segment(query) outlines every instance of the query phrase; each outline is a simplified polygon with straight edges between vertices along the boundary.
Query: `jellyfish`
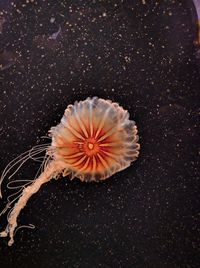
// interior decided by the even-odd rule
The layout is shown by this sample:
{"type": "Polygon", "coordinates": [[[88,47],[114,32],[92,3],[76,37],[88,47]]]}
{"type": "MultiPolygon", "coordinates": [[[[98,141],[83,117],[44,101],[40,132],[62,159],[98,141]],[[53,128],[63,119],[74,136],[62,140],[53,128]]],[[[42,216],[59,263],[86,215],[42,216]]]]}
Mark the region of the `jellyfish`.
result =
{"type": "Polygon", "coordinates": [[[11,194],[12,198],[9,198],[6,206],[0,215],[9,210],[7,217],[7,225],[4,231],[0,232],[0,237],[9,237],[8,245],[11,246],[14,242],[14,236],[18,228],[23,226],[18,227],[17,219],[21,211],[26,205],[31,196],[39,191],[40,187],[52,179],[56,179],[67,176],[71,179],[78,178],[83,182],[100,181],[104,180],[116,173],[130,166],[131,162],[135,161],[139,154],[140,145],[138,143],[137,127],[134,121],[130,120],[128,111],[123,109],[118,103],[96,97],[88,98],[83,101],[76,101],[73,105],[69,105],[65,111],[60,123],[56,126],[51,128],[48,135],[51,139],[51,143],[44,144],[36,146],[11,161],[3,171],[0,181],[0,197],[2,197],[1,185],[4,179],[13,177],[25,162],[30,159],[37,159],[38,154],[45,153],[44,159],[40,171],[40,175],[31,180],[16,180],[10,181],[7,185],[8,188],[17,189],[17,194],[11,194]],[[22,183],[24,184],[20,186],[11,185],[11,183],[22,183]]]}

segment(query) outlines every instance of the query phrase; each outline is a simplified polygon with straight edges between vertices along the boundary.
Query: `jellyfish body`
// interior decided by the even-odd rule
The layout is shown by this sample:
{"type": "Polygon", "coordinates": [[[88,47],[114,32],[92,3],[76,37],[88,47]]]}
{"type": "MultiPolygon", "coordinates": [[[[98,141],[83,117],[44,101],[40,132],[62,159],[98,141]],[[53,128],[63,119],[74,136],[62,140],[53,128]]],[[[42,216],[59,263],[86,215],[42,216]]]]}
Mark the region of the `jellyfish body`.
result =
{"type": "MultiPolygon", "coordinates": [[[[8,224],[5,230],[0,233],[0,237],[10,236],[9,245],[13,245],[15,231],[17,227],[17,218],[31,196],[38,191],[41,186],[53,178],[58,178],[60,174],[67,175],[72,179],[76,177],[83,181],[97,181],[106,179],[115,173],[128,167],[138,157],[140,145],[138,143],[137,128],[134,121],[129,120],[129,113],[116,103],[95,97],[92,97],[68,106],[60,123],[55,127],[51,127],[50,134],[52,141],[50,145],[42,148],[46,150],[46,154],[48,159],[44,166],[43,171],[39,177],[35,179],[26,187],[22,187],[17,201],[14,206],[10,211],[8,217],[8,224]]],[[[4,170],[4,175],[0,181],[0,185],[12,166],[4,170]]],[[[3,213],[9,208],[12,202],[9,202],[3,212],[3,213]]],[[[38,153],[33,150],[32,154],[38,153]]],[[[26,157],[22,164],[28,159],[26,157]]]]}
{"type": "Polygon", "coordinates": [[[116,103],[112,103],[111,101],[97,98],[90,98],[84,101],[77,102],[73,105],[69,105],[65,112],[60,124],[54,128],[52,128],[50,132],[52,136],[52,149],[55,160],[62,161],[67,173],[71,174],[72,177],[77,177],[83,181],[101,180],[109,177],[113,174],[129,166],[131,162],[135,160],[139,153],[138,149],[139,149],[137,132],[137,128],[134,121],[130,121],[128,112],[126,111],[116,103]]]}

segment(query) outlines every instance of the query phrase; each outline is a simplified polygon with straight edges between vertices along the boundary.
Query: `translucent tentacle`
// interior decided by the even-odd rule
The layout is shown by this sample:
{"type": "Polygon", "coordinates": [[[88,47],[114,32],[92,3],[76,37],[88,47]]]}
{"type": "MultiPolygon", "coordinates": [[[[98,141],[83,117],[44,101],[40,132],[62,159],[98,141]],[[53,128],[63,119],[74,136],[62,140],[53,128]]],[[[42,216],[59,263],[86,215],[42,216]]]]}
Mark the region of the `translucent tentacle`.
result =
{"type": "Polygon", "coordinates": [[[4,209],[0,212],[0,216],[4,214],[7,210],[11,209],[12,204],[17,200],[18,200],[21,195],[22,190],[27,186],[33,182],[32,180],[15,180],[17,181],[12,181],[7,184],[7,188],[10,189],[18,189],[18,191],[12,194],[7,197],[7,203],[4,209]],[[18,183],[21,182],[24,184],[16,186],[12,186],[13,184],[18,183]]]}
{"type": "MultiPolygon", "coordinates": [[[[52,157],[47,155],[39,157],[34,157],[35,153],[37,155],[47,149],[47,145],[45,143],[44,145],[40,145],[33,148],[26,153],[28,153],[27,158],[28,156],[30,157],[29,159],[40,162],[42,162],[33,180],[17,180],[11,181],[7,183],[7,188],[10,190],[17,190],[18,191],[12,194],[7,197],[7,203],[4,209],[0,212],[0,216],[7,212],[8,210],[12,210],[12,206],[14,202],[20,198],[22,194],[22,190],[27,186],[33,182],[39,175],[39,173],[43,172],[46,167],[48,164],[51,158],[52,157]]],[[[2,175],[5,178],[7,172],[9,172],[9,170],[8,170],[2,175]]],[[[9,179],[17,172],[15,169],[15,171],[9,178],[9,179]]],[[[21,165],[17,168],[18,171],[21,166],[21,165]]],[[[7,216],[7,220],[9,217],[9,212],[7,216]]]]}
{"type": "Polygon", "coordinates": [[[26,228],[31,229],[35,229],[35,225],[31,224],[27,224],[29,225],[22,225],[16,228],[15,232],[14,233],[15,236],[16,234],[19,229],[26,228]]]}
{"type": "Polygon", "coordinates": [[[15,231],[17,227],[17,219],[21,211],[25,206],[28,201],[32,195],[36,193],[44,183],[46,183],[51,180],[54,176],[56,176],[62,172],[62,166],[58,163],[54,161],[53,161],[48,164],[48,165],[42,174],[36,179],[28,186],[24,188],[17,202],[9,213],[8,218],[8,224],[6,228],[3,232],[0,233],[0,237],[4,237],[9,236],[10,238],[8,245],[11,246],[14,242],[14,237],[15,231]]]}
{"type": "Polygon", "coordinates": [[[2,183],[7,176],[8,176],[8,179],[12,178],[17,172],[25,162],[26,162],[30,159],[37,161],[38,159],[34,157],[36,156],[47,150],[50,144],[49,143],[45,143],[47,144],[38,145],[27,151],[23,153],[11,161],[5,168],[1,176],[0,181],[0,198],[2,198],[2,192],[1,187],[2,189],[2,183]]]}

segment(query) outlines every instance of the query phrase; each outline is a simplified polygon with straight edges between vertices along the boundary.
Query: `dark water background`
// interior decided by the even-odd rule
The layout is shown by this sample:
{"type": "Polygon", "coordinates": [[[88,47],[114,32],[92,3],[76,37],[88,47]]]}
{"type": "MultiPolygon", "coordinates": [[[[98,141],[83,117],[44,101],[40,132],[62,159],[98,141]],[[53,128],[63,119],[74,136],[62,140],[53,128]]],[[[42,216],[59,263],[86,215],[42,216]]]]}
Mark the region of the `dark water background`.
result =
{"type": "MultiPolygon", "coordinates": [[[[59,122],[67,105],[90,96],[97,96],[119,102],[124,108],[129,110],[132,119],[136,121],[139,131],[141,147],[140,157],[131,167],[115,175],[105,182],[96,184],[88,184],[62,178],[58,181],[52,181],[42,188],[28,203],[18,219],[20,224],[35,224],[36,230],[22,229],[15,236],[15,244],[9,249],[6,239],[0,241],[0,268],[55,267],[108,268],[112,267],[133,268],[177,268],[200,267],[200,195],[199,148],[200,60],[198,56],[198,48],[193,44],[197,34],[196,22],[197,18],[192,1],[146,1],[144,5],[141,0],[129,1],[76,1],[16,1],[2,0],[0,4],[0,63],[1,67],[0,76],[0,171],[13,158],[37,144],[46,142],[39,137],[46,135],[49,129],[59,122]]],[[[28,179],[33,177],[39,165],[31,162],[19,172],[18,178],[28,179]]],[[[3,183],[5,195],[1,205],[5,204],[7,192],[3,183]]],[[[2,217],[1,223],[2,229],[7,221],[2,217]]]]}

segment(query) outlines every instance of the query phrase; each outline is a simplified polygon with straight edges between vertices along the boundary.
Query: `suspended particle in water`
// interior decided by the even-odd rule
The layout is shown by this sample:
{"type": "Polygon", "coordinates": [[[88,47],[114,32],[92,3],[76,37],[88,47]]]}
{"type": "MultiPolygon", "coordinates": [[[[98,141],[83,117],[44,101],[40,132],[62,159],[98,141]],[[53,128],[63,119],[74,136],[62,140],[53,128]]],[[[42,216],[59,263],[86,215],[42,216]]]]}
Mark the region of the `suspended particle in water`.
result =
{"type": "MultiPolygon", "coordinates": [[[[8,223],[6,229],[0,233],[0,237],[4,237],[9,236],[10,238],[8,245],[14,244],[14,236],[17,229],[17,218],[31,196],[38,191],[43,184],[48,182],[53,178],[58,179],[61,175],[68,176],[72,179],[76,177],[85,182],[105,180],[115,173],[128,167],[138,157],[140,146],[138,142],[137,128],[134,121],[129,119],[129,113],[116,103],[95,97],[77,102],[73,105],[68,105],[60,122],[57,126],[50,129],[49,134],[52,140],[51,144],[39,145],[24,153],[9,163],[3,172],[0,182],[0,191],[3,180],[10,174],[9,178],[13,177],[20,167],[29,159],[33,159],[42,152],[46,152],[41,169],[41,174],[36,178],[30,181],[25,180],[21,181],[17,180],[12,181],[7,184],[8,188],[14,188],[18,189],[17,194],[13,200],[8,199],[8,203],[0,215],[10,210],[7,217],[8,223]],[[11,187],[11,183],[15,183],[24,182],[22,186],[11,187]]],[[[31,228],[33,226],[24,226],[31,228]]]]}

